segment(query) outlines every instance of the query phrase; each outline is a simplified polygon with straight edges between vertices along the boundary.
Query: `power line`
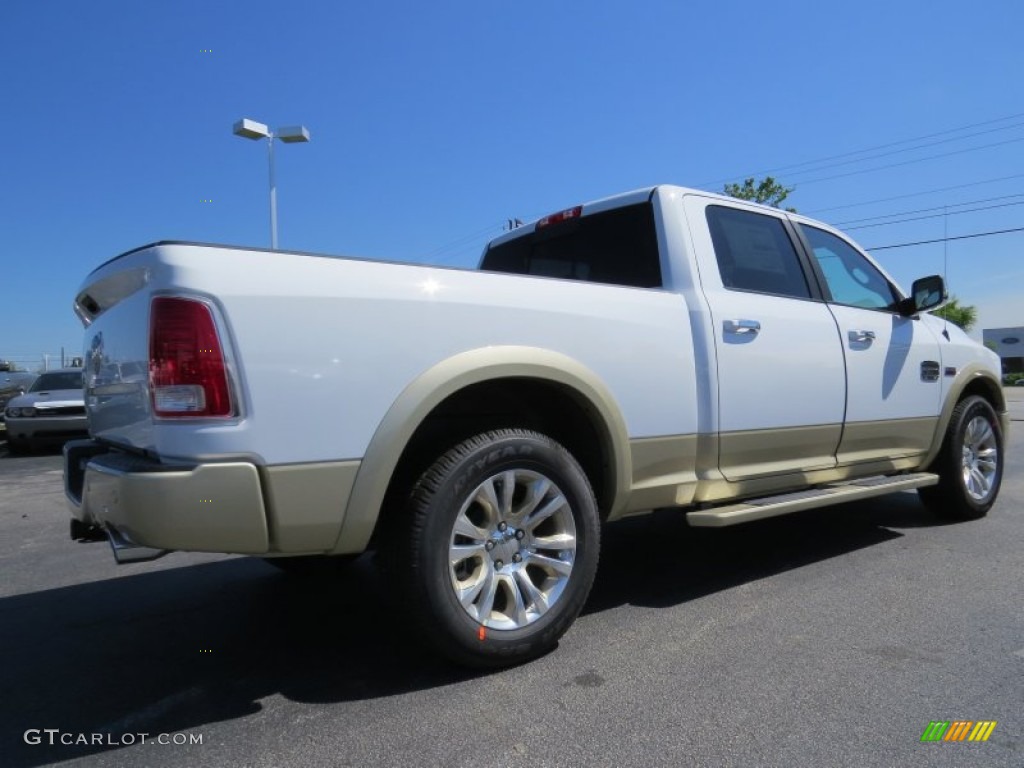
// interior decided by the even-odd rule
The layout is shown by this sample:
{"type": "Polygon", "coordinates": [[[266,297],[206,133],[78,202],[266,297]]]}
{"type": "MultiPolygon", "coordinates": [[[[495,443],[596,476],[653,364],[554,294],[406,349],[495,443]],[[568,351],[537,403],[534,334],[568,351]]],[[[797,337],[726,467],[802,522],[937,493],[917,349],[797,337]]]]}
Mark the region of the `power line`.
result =
{"type": "Polygon", "coordinates": [[[790,170],[866,153],[946,135],[975,128],[1024,117],[1024,113],[1018,113],[1012,115],[932,133],[917,137],[906,139],[817,159],[741,175],[735,175],[725,179],[699,184],[700,187],[722,184],[739,179],[790,170]]]}
{"type": "Polygon", "coordinates": [[[918,192],[899,195],[867,201],[811,210],[806,213],[814,214],[855,207],[859,207],[878,203],[932,194],[1005,181],[1024,177],[1024,173],[1020,173],[1003,177],[932,189],[918,192]]]}
{"type": "Polygon", "coordinates": [[[1024,192],[1014,194],[985,198],[957,203],[894,213],[843,221],[844,222],[834,222],[834,226],[843,227],[852,224],[856,224],[901,216],[906,216],[935,211],[943,211],[949,208],[953,208],[984,203],[1010,199],[1024,196],[1024,192]]]}
{"type": "Polygon", "coordinates": [[[864,249],[868,251],[875,251],[916,246],[921,245],[992,236],[1010,233],[1020,232],[1024,231],[1024,227],[976,233],[958,236],[948,237],[912,242],[870,247],[864,249]]]}
{"type": "Polygon", "coordinates": [[[435,256],[455,248],[460,249],[472,243],[472,241],[482,237],[501,228],[503,222],[499,221],[495,223],[490,224],[471,233],[469,233],[436,248],[423,255],[423,259],[429,259],[435,256]]]}
{"type": "MultiPolygon", "coordinates": [[[[461,257],[467,252],[469,246],[474,245],[474,241],[486,237],[485,244],[505,230],[501,227],[509,220],[500,221],[475,232],[462,237],[448,244],[436,248],[425,255],[423,259],[430,259],[433,264],[444,264],[461,257]],[[453,253],[442,258],[431,258],[439,254],[454,249],[453,253]]],[[[546,212],[542,211],[515,219],[522,226],[523,222],[530,222],[541,217],[546,212]]]]}
{"type": "MultiPolygon", "coordinates": [[[[1019,127],[1024,125],[1024,122],[1012,124],[1012,125],[940,140],[902,149],[875,154],[831,164],[818,166],[804,171],[799,171],[795,174],[810,173],[881,158],[927,148],[987,134],[1019,127]]],[[[795,180],[796,184],[802,183],[795,180]]]]}
{"type": "MultiPolygon", "coordinates": [[[[924,143],[909,147],[858,157],[840,162],[821,165],[802,171],[796,171],[795,176],[854,164],[862,162],[919,150],[997,132],[1024,126],[1024,122],[1019,122],[1010,125],[969,134],[942,139],[932,142],[924,143]]],[[[793,184],[801,184],[800,180],[794,180],[793,184]]]]}
{"type": "Polygon", "coordinates": [[[934,213],[926,215],[899,219],[895,219],[891,221],[868,224],[844,228],[848,231],[870,228],[875,228],[890,225],[937,218],[989,210],[1020,205],[1024,205],[1024,201],[1016,201],[1018,202],[1005,203],[956,211],[944,211],[941,213],[934,213]]]}
{"type": "MultiPolygon", "coordinates": [[[[1024,112],[906,139],[799,163],[756,172],[744,176],[754,176],[808,166],[920,141],[1024,117],[1024,112]]],[[[422,257],[440,264],[460,256],[473,241],[501,229],[500,221],[429,251],[422,257]],[[442,259],[432,258],[453,249],[456,253],[442,259]]],[[[977,186],[1024,177],[1022,173],[982,181],[950,186],[867,201],[812,210],[807,213],[819,213],[867,205],[977,186]]],[[[1020,137],[1001,142],[978,146],[888,165],[799,182],[806,184],[861,174],[993,147],[1024,140],[1020,137]]],[[[843,163],[815,168],[804,171],[809,173],[852,163],[915,150],[1020,126],[1022,122],[1010,125],[908,148],[894,152],[859,158],[843,163]]],[[[733,180],[740,177],[735,176],[716,182],[708,182],[697,186],[704,187],[733,180]]],[[[871,218],[887,218],[903,214],[891,214],[888,216],[871,218]]]]}
{"type": "Polygon", "coordinates": [[[966,153],[1023,141],[1023,136],[998,142],[942,153],[886,165],[806,180],[800,181],[799,184],[803,186],[810,184],[878,171],[907,165],[966,153]]]}

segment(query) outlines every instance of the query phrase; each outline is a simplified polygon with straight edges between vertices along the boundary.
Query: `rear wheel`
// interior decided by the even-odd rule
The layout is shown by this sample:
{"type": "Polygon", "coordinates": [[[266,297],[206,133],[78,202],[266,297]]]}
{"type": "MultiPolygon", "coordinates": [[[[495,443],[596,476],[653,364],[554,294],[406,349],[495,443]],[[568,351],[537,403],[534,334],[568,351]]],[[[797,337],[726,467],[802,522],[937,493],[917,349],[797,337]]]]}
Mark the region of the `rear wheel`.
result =
{"type": "Polygon", "coordinates": [[[960,402],[953,411],[942,448],[931,469],[941,477],[938,485],[919,489],[919,495],[927,507],[939,517],[954,520],[968,520],[983,517],[995,502],[1000,487],[1003,470],[1003,442],[1000,422],[992,406],[981,396],[969,396],[960,402]]]}
{"type": "Polygon", "coordinates": [[[585,473],[562,445],[539,433],[508,429],[485,433],[465,441],[443,455],[422,476],[410,495],[404,524],[392,527],[389,559],[404,601],[420,632],[442,654],[459,663],[479,667],[494,667],[527,661],[552,649],[580,613],[592,585],[598,561],[599,519],[596,502],[585,473]]]}

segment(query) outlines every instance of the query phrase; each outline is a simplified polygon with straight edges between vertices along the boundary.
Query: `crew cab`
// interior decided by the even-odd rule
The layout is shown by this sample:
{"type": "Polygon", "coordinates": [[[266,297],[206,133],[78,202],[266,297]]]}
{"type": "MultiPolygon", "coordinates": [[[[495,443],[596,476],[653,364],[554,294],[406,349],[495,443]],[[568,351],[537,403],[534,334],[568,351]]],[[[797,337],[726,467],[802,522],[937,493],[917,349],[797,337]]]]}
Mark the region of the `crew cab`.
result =
{"type": "Polygon", "coordinates": [[[177,242],[158,242],[115,257],[88,275],[74,302],[85,329],[86,400],[92,437],[65,448],[65,480],[74,538],[107,537],[120,563],[180,550],[251,554],[291,569],[377,549],[420,636],[461,664],[493,666],[523,661],[553,648],[583,607],[596,572],[603,522],[673,507],[693,526],[724,526],[911,489],[938,515],[964,520],[985,515],[999,494],[1007,418],[996,355],[932,314],[947,297],[942,277],[923,277],[906,294],[853,240],[823,223],[792,213],[683,187],[657,186],[566,209],[506,233],[489,244],[475,270],[177,242]]]}

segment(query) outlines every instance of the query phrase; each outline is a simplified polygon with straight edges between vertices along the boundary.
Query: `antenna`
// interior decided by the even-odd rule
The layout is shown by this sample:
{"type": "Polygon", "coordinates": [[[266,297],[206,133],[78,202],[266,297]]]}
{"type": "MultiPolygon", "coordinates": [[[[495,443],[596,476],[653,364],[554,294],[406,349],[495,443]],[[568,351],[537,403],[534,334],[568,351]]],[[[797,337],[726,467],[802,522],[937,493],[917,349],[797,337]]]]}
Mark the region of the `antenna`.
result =
{"type": "MultiPolygon", "coordinates": [[[[948,206],[944,204],[943,211],[943,223],[944,227],[943,240],[943,280],[946,284],[948,292],[948,206]]],[[[950,340],[948,329],[948,319],[946,315],[943,315],[944,325],[943,334],[947,340],[950,340]]]]}

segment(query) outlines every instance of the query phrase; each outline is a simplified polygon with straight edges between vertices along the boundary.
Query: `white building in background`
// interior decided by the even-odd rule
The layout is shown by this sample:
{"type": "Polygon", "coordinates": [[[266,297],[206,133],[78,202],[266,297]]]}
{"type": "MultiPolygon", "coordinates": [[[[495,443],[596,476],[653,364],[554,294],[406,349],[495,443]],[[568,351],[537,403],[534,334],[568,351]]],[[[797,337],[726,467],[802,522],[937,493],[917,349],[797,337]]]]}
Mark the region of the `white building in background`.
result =
{"type": "Polygon", "coordinates": [[[1002,373],[1024,373],[1024,326],[1006,328],[986,329],[982,331],[984,344],[998,353],[1002,360],[1002,373]]]}

